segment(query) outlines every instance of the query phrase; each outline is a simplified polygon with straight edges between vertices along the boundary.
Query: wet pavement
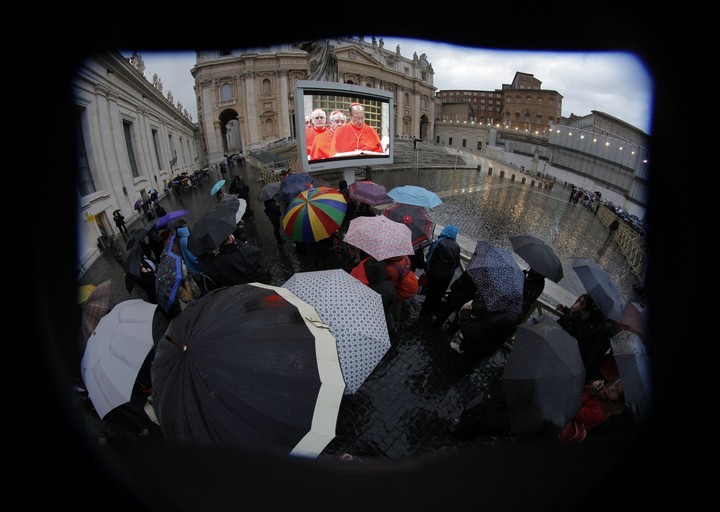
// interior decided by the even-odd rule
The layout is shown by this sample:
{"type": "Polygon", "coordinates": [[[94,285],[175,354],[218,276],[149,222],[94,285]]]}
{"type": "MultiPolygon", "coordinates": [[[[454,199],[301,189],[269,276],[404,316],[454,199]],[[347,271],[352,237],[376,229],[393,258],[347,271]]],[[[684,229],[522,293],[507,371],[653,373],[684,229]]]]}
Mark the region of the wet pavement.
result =
{"type": "MultiPolygon", "coordinates": [[[[356,393],[343,398],[335,437],[317,459],[336,459],[341,453],[350,453],[363,459],[401,459],[456,451],[480,445],[512,444],[518,441],[511,438],[480,436],[463,442],[452,435],[449,427],[468,402],[481,391],[497,383],[509,353],[510,347],[502,347],[490,359],[471,361],[449,349],[449,339],[445,331],[414,328],[423,296],[417,296],[403,304],[404,324],[388,353],[356,393]]],[[[430,216],[440,225],[455,224],[463,236],[482,239],[511,250],[508,236],[529,233],[547,241],[555,250],[563,264],[565,276],[558,285],[577,295],[585,291],[570,265],[571,257],[582,256],[595,259],[608,231],[590,210],[567,202],[568,190],[557,183],[552,191],[470,169],[373,170],[372,180],[389,188],[408,184],[419,185],[436,192],[444,202],[430,211],[430,216]]],[[[300,255],[290,241],[278,246],[272,234],[272,227],[255,197],[263,184],[248,165],[230,168],[230,177],[237,173],[244,177],[250,186],[250,206],[255,212],[255,219],[248,223],[248,240],[264,250],[266,267],[272,275],[271,284],[281,286],[294,272],[316,270],[313,254],[300,255]]],[[[191,225],[214,205],[209,189],[221,177],[211,173],[211,178],[194,189],[162,198],[161,203],[168,212],[181,208],[190,211],[186,218],[191,225]]],[[[638,282],[614,243],[595,260],[613,277],[624,303],[639,299],[632,286],[638,282]]],[[[88,270],[80,282],[97,284],[107,279],[123,284],[123,269],[109,249],[88,270]]],[[[121,428],[115,428],[107,422],[87,421],[91,429],[103,439],[133,436],[121,428]]],[[[143,297],[137,287],[129,296],[123,286],[115,286],[116,301],[143,297]]],[[[135,428],[145,436],[154,436],[140,428],[135,428]]]]}

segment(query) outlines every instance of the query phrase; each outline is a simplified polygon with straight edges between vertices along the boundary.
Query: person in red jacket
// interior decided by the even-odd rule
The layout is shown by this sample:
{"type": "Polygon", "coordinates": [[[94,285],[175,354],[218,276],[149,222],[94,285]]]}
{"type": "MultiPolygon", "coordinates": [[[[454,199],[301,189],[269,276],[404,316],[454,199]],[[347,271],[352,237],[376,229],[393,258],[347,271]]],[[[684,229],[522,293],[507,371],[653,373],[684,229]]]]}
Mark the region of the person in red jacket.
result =
{"type": "Polygon", "coordinates": [[[623,380],[619,378],[611,382],[607,383],[602,380],[596,380],[585,386],[582,396],[582,406],[574,418],[563,428],[558,437],[561,442],[572,443],[582,442],[586,437],[588,431],[607,421],[612,416],[622,414],[626,407],[624,397],[623,380]]]}

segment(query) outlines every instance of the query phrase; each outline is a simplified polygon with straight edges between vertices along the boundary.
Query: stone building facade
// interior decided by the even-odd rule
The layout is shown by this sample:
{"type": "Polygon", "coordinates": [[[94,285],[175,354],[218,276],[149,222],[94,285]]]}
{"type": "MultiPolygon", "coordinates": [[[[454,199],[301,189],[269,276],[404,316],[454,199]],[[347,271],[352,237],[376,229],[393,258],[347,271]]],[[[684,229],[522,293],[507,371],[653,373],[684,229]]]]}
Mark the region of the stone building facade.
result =
{"type": "Polygon", "coordinates": [[[493,91],[473,90],[444,90],[437,92],[443,106],[438,120],[445,122],[467,122],[482,125],[491,125],[499,128],[514,129],[542,134],[548,133],[551,125],[560,123],[561,117],[563,96],[555,90],[542,90],[542,82],[530,74],[517,71],[512,82],[508,84],[502,84],[501,88],[493,91]]]}
{"type": "Polygon", "coordinates": [[[74,113],[71,124],[75,132],[77,163],[78,221],[78,263],[81,272],[95,260],[99,254],[102,239],[112,238],[118,234],[112,215],[115,210],[119,210],[129,225],[138,215],[134,207],[137,200],[147,200],[149,189],[155,188],[162,194],[165,184],[175,176],[186,171],[190,173],[198,167],[196,129],[189,115],[179,102],[174,104],[171,91],[163,93],[161,80],[157,76],[151,81],[146,78],[142,56],[135,54],[128,59],[118,52],[101,52],[86,58],[76,70],[72,80],[72,104],[74,113]]]}
{"type": "MultiPolygon", "coordinates": [[[[269,47],[197,52],[197,63],[191,72],[194,78],[198,110],[199,150],[205,157],[204,166],[220,162],[225,156],[264,147],[269,143],[286,138],[295,138],[296,130],[294,89],[296,80],[309,79],[308,53],[300,48],[305,42],[297,42],[269,47]]],[[[435,88],[433,84],[434,72],[425,54],[408,58],[401,54],[401,47],[385,48],[383,40],[374,38],[369,42],[361,38],[338,38],[329,40],[337,60],[338,82],[380,89],[393,92],[395,107],[394,132],[396,137],[432,140],[435,115],[435,88]]]]}

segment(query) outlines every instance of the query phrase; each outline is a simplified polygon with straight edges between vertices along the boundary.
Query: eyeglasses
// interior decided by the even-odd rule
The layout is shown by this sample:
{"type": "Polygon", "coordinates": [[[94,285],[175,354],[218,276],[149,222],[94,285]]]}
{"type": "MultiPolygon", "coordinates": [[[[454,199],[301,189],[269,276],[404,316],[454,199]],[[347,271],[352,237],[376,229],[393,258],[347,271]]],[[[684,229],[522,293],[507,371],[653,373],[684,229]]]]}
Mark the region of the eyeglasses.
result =
{"type": "Polygon", "coordinates": [[[349,116],[353,119],[359,120],[363,120],[365,119],[365,115],[361,115],[359,116],[349,116]]]}

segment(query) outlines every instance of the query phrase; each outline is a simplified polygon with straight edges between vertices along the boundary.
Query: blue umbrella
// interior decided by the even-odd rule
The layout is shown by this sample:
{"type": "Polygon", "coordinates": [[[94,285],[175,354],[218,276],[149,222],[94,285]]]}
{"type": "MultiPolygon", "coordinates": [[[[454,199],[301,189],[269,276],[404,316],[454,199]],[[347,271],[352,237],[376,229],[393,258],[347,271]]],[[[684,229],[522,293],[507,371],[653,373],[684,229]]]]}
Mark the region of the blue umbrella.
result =
{"type": "Polygon", "coordinates": [[[413,205],[430,208],[440,205],[442,202],[438,195],[422,187],[410,185],[395,187],[386,194],[398,203],[413,205]]]}
{"type": "Polygon", "coordinates": [[[225,180],[220,180],[212,187],[211,192],[211,196],[215,196],[216,193],[224,186],[225,182],[225,180]]]}
{"type": "Polygon", "coordinates": [[[180,209],[178,210],[172,211],[161,217],[156,221],[155,226],[159,228],[164,226],[168,224],[168,223],[189,213],[187,210],[180,209]]]}
{"type": "Polygon", "coordinates": [[[293,174],[288,176],[281,182],[279,196],[279,201],[286,203],[290,203],[294,197],[296,197],[301,192],[313,188],[313,179],[308,173],[301,173],[297,174],[293,174]]]}
{"type": "Polygon", "coordinates": [[[522,312],[523,291],[524,283],[524,275],[510,251],[506,250],[484,241],[478,240],[475,251],[468,264],[467,271],[485,301],[488,311],[510,311],[518,313],[522,312]]]}

